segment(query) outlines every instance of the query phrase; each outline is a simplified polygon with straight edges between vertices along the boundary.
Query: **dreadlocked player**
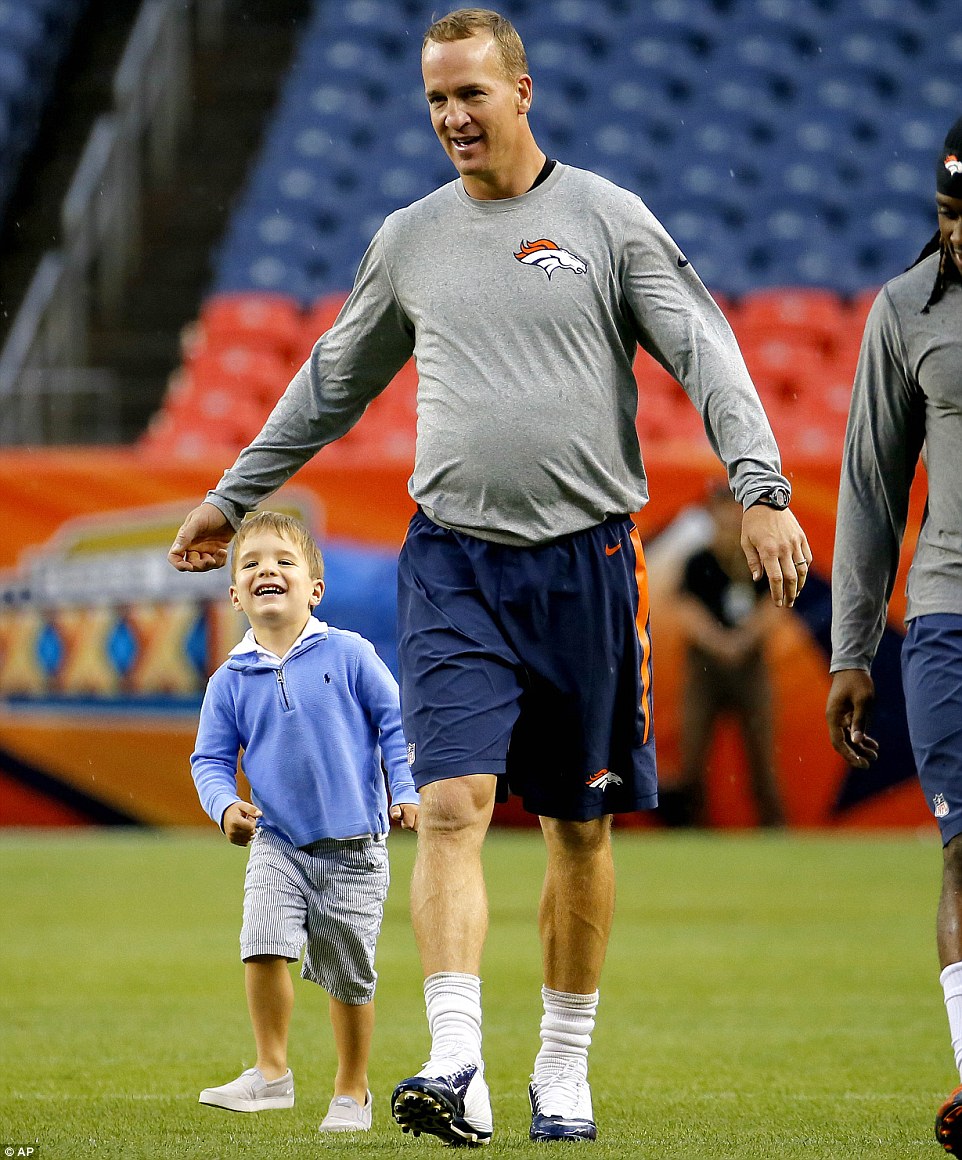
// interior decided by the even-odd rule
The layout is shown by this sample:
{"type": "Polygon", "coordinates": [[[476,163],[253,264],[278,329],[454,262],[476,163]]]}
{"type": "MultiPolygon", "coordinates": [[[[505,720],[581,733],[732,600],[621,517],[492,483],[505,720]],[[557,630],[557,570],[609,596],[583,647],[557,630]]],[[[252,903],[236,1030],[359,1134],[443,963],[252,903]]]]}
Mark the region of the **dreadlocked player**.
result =
{"type": "MultiPolygon", "coordinates": [[[[921,785],[941,831],[944,848],[943,880],[937,927],[941,974],[955,1059],[962,1073],[962,543],[962,117],[949,130],[935,168],[939,229],[914,266],[883,287],[867,319],[853,392],[842,466],[833,575],[833,681],[826,710],[833,747],[852,765],[864,769],[877,757],[878,745],[866,732],[874,695],[870,666],[880,639],[895,578],[906,523],[910,485],[924,445],[929,500],[907,584],[907,632],[902,654],[902,671],[911,740],[921,785]]],[[[959,1085],[937,1112],[936,1137],[948,1153],[962,1157],[962,1089],[959,1085]]]]}

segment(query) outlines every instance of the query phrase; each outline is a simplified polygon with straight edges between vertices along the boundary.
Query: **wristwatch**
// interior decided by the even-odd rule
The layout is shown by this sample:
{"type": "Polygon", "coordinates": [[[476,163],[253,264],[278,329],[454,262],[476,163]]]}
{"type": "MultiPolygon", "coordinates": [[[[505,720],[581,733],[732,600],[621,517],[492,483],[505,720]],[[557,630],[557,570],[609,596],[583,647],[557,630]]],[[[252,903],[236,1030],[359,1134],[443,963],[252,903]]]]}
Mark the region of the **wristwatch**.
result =
{"type": "Polygon", "coordinates": [[[753,500],[749,507],[760,504],[780,511],[788,508],[790,501],[790,493],[787,488],[778,486],[763,493],[753,500]]]}

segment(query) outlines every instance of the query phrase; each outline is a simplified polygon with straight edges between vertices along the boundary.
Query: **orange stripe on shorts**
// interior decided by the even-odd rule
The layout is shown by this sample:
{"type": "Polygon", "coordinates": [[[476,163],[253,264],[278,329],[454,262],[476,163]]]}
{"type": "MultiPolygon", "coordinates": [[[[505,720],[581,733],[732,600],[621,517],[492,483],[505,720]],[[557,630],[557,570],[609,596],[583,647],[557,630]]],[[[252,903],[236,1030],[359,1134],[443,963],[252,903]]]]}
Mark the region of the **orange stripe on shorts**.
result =
{"type": "Polygon", "coordinates": [[[635,552],[635,573],[638,596],[638,604],[636,612],[636,626],[642,649],[642,660],[640,673],[643,693],[642,702],[642,710],[645,724],[643,742],[647,743],[651,734],[651,685],[652,679],[651,656],[651,644],[649,632],[650,612],[650,601],[647,571],[641,539],[637,528],[633,528],[630,534],[630,539],[635,552]]]}

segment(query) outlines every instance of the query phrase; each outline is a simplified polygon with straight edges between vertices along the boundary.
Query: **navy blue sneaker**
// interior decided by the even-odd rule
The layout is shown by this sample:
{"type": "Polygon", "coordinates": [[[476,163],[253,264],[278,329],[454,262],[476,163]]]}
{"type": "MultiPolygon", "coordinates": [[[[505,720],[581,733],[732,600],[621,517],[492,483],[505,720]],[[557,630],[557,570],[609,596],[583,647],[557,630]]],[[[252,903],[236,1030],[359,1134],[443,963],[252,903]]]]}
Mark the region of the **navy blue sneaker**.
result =
{"type": "Polygon", "coordinates": [[[394,1090],[391,1101],[393,1116],[404,1132],[410,1132],[416,1137],[424,1133],[434,1135],[448,1146],[481,1146],[489,1143],[494,1132],[489,1093],[483,1075],[483,1067],[468,1065],[446,1075],[431,1074],[430,1062],[418,1075],[401,1081],[394,1090]]]}
{"type": "Polygon", "coordinates": [[[962,1086],[958,1086],[950,1095],[943,1105],[938,1110],[935,1121],[935,1132],[936,1138],[947,1154],[962,1158],[962,1086]]]}
{"type": "Polygon", "coordinates": [[[591,1141],[597,1138],[597,1129],[593,1116],[590,1087],[586,1079],[569,1067],[560,1073],[539,1081],[532,1079],[529,1089],[532,1118],[529,1136],[534,1141],[591,1141]]]}

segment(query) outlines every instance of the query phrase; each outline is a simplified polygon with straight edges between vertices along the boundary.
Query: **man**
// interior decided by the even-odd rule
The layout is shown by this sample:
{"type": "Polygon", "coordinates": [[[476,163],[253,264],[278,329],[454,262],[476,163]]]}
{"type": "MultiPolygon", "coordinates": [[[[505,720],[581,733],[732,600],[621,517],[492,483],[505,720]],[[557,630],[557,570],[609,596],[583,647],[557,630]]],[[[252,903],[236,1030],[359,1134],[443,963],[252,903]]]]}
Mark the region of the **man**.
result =
{"type": "Polygon", "coordinates": [[[680,732],[681,768],[680,786],[691,822],[707,826],[706,768],[713,734],[719,717],[729,712],[737,718],[744,745],[750,787],[760,826],[784,827],[785,817],[774,762],[773,688],[765,652],[766,643],[782,615],[769,600],[765,579],[752,580],[740,544],[741,512],[726,484],[715,484],[709,492],[707,507],[713,525],[711,539],[686,560],[676,601],[676,612],[685,642],[680,732]]]}
{"type": "Polygon", "coordinates": [[[599,178],[545,159],[527,123],[533,93],[523,46],[511,24],[493,12],[467,8],[435,22],[425,36],[421,66],[432,123],[460,178],[387,219],[366,253],[351,297],[255,440],[179,531],[169,558],[182,571],[218,566],[239,519],[325,444],[345,433],[413,351],[419,372],[417,455],[409,490],[418,504],[399,562],[399,656],[405,734],[421,804],[420,840],[412,887],[412,917],[424,972],[432,1055],[420,1073],[399,1083],[391,1102],[401,1127],[455,1144],[486,1144],[494,1128],[481,1053],[480,962],[488,919],[480,853],[498,790],[510,787],[541,820],[548,866],[539,914],[544,973],[542,1039],[531,1085],[532,1139],[595,1139],[587,1060],[614,900],[610,815],[656,805],[644,562],[638,535],[628,516],[649,498],[635,430],[637,395],[631,364],[639,342],[676,373],[701,411],[744,511],[744,546],[754,575],[767,574],[775,603],[792,605],[811,559],[807,541],[787,506],[789,491],[768,424],[727,323],[687,262],[639,199],[599,178]]]}
{"type": "MultiPolygon", "coordinates": [[[[902,652],[902,672],[910,736],[921,786],[940,829],[944,848],[942,888],[937,917],[938,953],[953,1050],[962,1075],[962,712],[962,284],[962,118],[950,129],[936,163],[936,195],[939,229],[914,266],[884,286],[867,319],[853,391],[843,459],[833,571],[832,683],[826,710],[832,746],[852,765],[865,770],[877,756],[878,744],[867,732],[875,690],[869,671],[883,630],[907,519],[910,486],[924,444],[928,483],[928,502],[907,584],[906,636],[902,652]]],[[[936,1136],[947,1152],[962,1157],[962,1086],[955,1089],[936,1115],[936,1136]]]]}

